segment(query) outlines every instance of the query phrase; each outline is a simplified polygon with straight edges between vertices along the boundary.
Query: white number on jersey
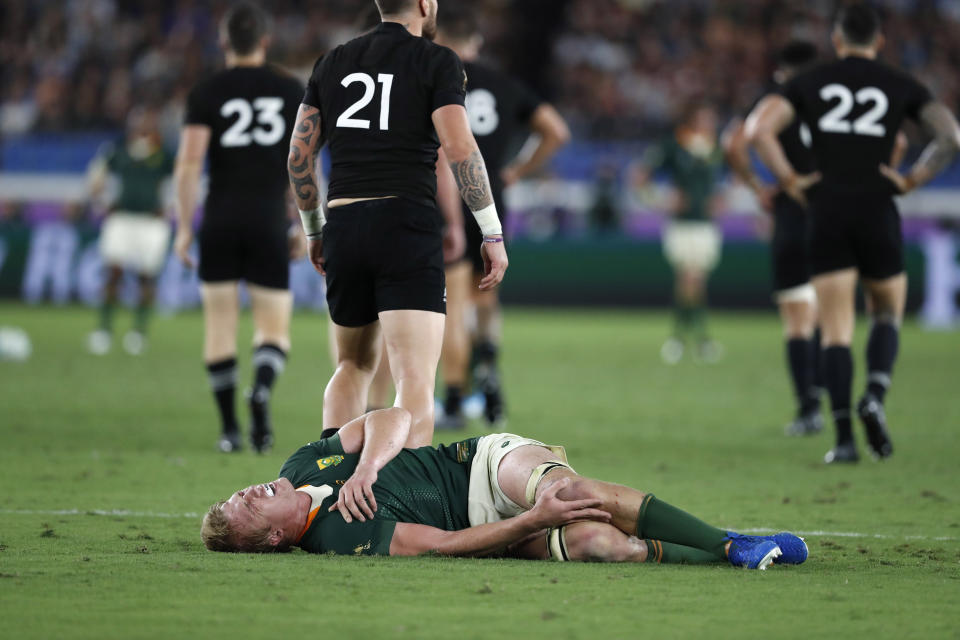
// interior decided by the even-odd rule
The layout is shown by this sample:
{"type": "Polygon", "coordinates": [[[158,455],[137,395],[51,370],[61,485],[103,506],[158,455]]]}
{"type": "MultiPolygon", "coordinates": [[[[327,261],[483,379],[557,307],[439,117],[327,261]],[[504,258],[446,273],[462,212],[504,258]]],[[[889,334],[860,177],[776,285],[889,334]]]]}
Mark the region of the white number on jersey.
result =
{"type": "Polygon", "coordinates": [[[812,135],[808,126],[805,122],[800,124],[799,131],[799,136],[802,144],[808,149],[812,148],[812,135]]]}
{"type": "Polygon", "coordinates": [[[222,147],[245,147],[254,143],[264,146],[271,146],[279,142],[284,137],[286,124],[282,115],[284,100],[278,97],[261,97],[253,100],[252,104],[245,99],[235,98],[224,103],[220,111],[222,117],[227,118],[238,116],[236,121],[221,136],[220,143],[222,147]],[[257,124],[251,130],[250,126],[254,119],[255,111],[257,124]]]}
{"type": "Polygon", "coordinates": [[[476,89],[466,94],[465,104],[469,119],[472,132],[479,136],[487,136],[495,132],[499,124],[499,117],[496,98],[491,92],[485,89],[476,89]]]}
{"type": "Polygon", "coordinates": [[[835,106],[822,116],[818,123],[821,131],[832,133],[850,133],[869,136],[882,137],[886,134],[886,127],[879,122],[886,114],[889,107],[889,99],[883,91],[875,87],[864,87],[855,94],[846,86],[839,84],[829,84],[820,89],[820,97],[825,101],[840,100],[835,106]],[[873,105],[868,111],[851,123],[847,118],[855,103],[860,104],[872,103],[873,105]]]}
{"type": "MultiPolygon", "coordinates": [[[[353,116],[372,102],[377,87],[372,77],[365,73],[354,73],[347,76],[342,80],[341,85],[345,88],[355,83],[362,83],[365,89],[364,94],[360,99],[341,114],[337,121],[336,127],[349,128],[370,129],[371,124],[369,120],[353,118],[353,116]]],[[[394,74],[379,74],[377,81],[382,85],[381,104],[379,124],[379,130],[384,131],[389,130],[390,99],[394,74]]]]}

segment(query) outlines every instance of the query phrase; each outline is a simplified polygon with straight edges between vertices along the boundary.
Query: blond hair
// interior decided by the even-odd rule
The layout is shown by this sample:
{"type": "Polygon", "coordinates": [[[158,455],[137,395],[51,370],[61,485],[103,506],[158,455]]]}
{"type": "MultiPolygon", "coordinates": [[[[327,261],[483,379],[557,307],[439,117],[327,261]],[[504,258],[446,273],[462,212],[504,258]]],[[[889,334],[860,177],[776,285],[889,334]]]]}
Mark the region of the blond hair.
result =
{"type": "Polygon", "coordinates": [[[212,505],[203,519],[201,529],[201,537],[207,549],[214,551],[227,552],[249,552],[260,553],[278,551],[277,547],[269,542],[270,530],[269,525],[248,533],[244,533],[235,529],[233,525],[223,512],[224,500],[212,505]]]}

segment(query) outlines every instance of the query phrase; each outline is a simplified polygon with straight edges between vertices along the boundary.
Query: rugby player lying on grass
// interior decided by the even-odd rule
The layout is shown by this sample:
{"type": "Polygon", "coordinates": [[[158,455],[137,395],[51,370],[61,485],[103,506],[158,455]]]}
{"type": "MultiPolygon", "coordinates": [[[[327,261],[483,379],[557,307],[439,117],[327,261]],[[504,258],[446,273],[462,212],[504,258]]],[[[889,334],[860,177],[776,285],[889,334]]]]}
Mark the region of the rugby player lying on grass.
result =
{"type": "Polygon", "coordinates": [[[284,463],[277,481],[251,486],[212,506],[202,522],[202,539],[210,550],[256,552],[283,551],[295,546],[316,553],[410,556],[432,552],[452,556],[507,556],[536,559],[625,562],[701,563],[727,561],[736,566],[763,569],[772,562],[799,564],[807,558],[807,547],[801,539],[785,532],[771,536],[745,536],[717,529],[651,495],[627,487],[579,476],[567,463],[563,449],[511,434],[495,434],[431,448],[404,449],[412,418],[406,410],[393,408],[368,413],[346,424],[337,434],[303,446],[284,463]]]}

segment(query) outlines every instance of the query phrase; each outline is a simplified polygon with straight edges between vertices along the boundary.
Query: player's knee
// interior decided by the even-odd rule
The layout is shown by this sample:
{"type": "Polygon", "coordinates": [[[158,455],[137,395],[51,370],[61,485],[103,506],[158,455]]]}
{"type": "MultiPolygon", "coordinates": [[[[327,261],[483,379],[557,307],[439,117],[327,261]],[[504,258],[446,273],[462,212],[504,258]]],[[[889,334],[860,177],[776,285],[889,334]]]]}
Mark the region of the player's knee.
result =
{"type": "Polygon", "coordinates": [[[897,327],[900,323],[900,317],[894,308],[876,308],[872,315],[872,320],[874,324],[889,324],[897,327]]]}
{"type": "Polygon", "coordinates": [[[336,368],[334,375],[343,378],[348,378],[353,380],[369,382],[374,376],[376,369],[376,363],[368,360],[341,359],[336,368]]]}
{"type": "Polygon", "coordinates": [[[603,499],[598,483],[591,479],[576,475],[572,476],[569,485],[558,494],[563,500],[603,499]]]}
{"type": "Polygon", "coordinates": [[[611,525],[600,523],[587,522],[567,527],[565,534],[566,551],[572,560],[587,562],[617,562],[624,560],[624,551],[622,544],[625,538],[624,534],[611,525]]]}

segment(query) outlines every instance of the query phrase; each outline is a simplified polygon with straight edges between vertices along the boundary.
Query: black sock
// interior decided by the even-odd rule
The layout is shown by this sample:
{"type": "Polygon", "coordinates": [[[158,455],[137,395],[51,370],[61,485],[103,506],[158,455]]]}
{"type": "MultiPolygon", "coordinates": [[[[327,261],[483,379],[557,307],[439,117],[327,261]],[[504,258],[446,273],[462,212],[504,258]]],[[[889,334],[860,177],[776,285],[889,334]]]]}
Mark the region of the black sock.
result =
{"type": "Polygon", "coordinates": [[[254,380],[251,392],[251,415],[253,423],[254,433],[269,429],[268,405],[271,394],[272,388],[279,374],[283,372],[287,359],[285,351],[273,344],[263,344],[255,349],[252,362],[254,369],[254,380]]]}
{"type": "Polygon", "coordinates": [[[444,405],[444,411],[446,415],[451,416],[460,414],[462,406],[462,389],[460,385],[448,385],[446,389],[446,397],[444,405]]]}
{"type": "Polygon", "coordinates": [[[498,360],[498,346],[489,340],[483,340],[475,346],[475,365],[473,370],[476,386],[486,394],[497,393],[499,389],[498,360]]]}
{"type": "Polygon", "coordinates": [[[787,341],[787,357],[794,390],[801,412],[805,412],[809,407],[812,379],[813,357],[811,341],[803,338],[792,338],[787,341]]]}
{"type": "Polygon", "coordinates": [[[236,432],[240,429],[237,423],[234,403],[237,377],[237,364],[236,357],[206,364],[211,388],[214,394],[220,415],[223,433],[236,432]]]}
{"type": "Polygon", "coordinates": [[[490,365],[496,366],[498,358],[498,346],[490,340],[481,340],[476,347],[476,357],[478,362],[490,365]]]}
{"type": "Polygon", "coordinates": [[[873,395],[882,403],[890,385],[893,366],[897,356],[899,344],[899,330],[893,323],[886,321],[874,321],[868,341],[866,352],[867,356],[868,378],[867,392],[873,395]]]}
{"type": "Polygon", "coordinates": [[[271,390],[277,378],[284,370],[287,358],[286,352],[274,344],[263,344],[255,349],[252,362],[254,369],[254,380],[252,389],[254,400],[260,402],[265,402],[269,400],[271,390]]]}
{"type": "Polygon", "coordinates": [[[687,334],[693,323],[693,315],[692,308],[686,303],[676,301],[674,311],[674,337],[681,339],[687,334]]]}
{"type": "Polygon", "coordinates": [[[821,397],[825,389],[823,374],[821,331],[819,327],[815,330],[810,342],[812,354],[811,367],[811,385],[808,391],[809,405],[812,409],[819,411],[821,397]]]}
{"type": "Polygon", "coordinates": [[[836,345],[827,347],[823,351],[823,363],[824,379],[831,401],[831,407],[836,427],[837,444],[852,442],[851,413],[851,391],[853,375],[853,361],[850,347],[836,345]]]}

